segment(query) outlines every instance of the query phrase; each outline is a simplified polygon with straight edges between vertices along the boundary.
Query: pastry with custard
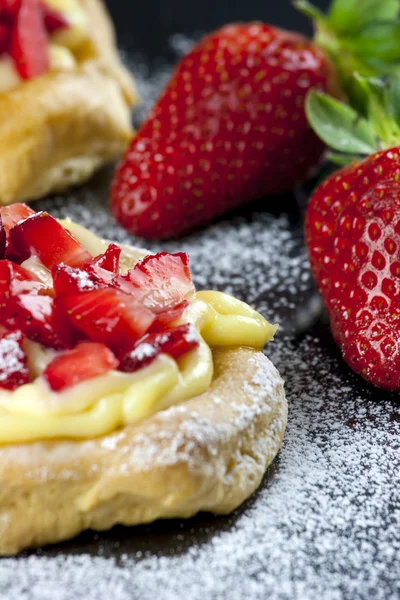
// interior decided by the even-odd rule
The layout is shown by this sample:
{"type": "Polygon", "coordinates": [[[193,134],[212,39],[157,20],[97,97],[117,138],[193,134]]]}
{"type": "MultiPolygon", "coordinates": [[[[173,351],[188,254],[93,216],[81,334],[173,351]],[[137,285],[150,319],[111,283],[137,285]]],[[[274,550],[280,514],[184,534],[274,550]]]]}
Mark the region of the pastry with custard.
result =
{"type": "Polygon", "coordinates": [[[281,377],[261,349],[272,340],[277,328],[246,304],[219,291],[195,291],[186,253],[149,253],[138,248],[122,247],[104,240],[69,220],[59,221],[44,212],[36,213],[23,203],[1,208],[0,255],[0,555],[15,554],[23,549],[68,539],[86,529],[105,530],[116,524],[135,525],[161,518],[189,517],[202,510],[224,515],[232,511],[254,492],[282,443],[288,411],[281,377]]]}
{"type": "Polygon", "coordinates": [[[121,63],[115,45],[113,25],[101,0],[0,0],[0,205],[7,205],[16,202],[32,200],[86,181],[98,167],[119,156],[125,149],[132,136],[131,121],[131,108],[137,99],[132,79],[121,63]]]}

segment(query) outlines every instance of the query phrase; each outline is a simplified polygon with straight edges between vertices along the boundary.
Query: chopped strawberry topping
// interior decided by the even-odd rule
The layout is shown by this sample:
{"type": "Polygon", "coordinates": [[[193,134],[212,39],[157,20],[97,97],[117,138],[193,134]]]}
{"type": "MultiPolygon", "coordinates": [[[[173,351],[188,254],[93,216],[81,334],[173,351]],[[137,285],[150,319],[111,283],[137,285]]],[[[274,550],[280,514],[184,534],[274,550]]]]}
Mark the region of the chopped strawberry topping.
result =
{"type": "Polygon", "coordinates": [[[76,268],[86,261],[91,260],[91,255],[72,235],[69,231],[65,228],[55,219],[45,212],[39,212],[20,222],[11,229],[9,233],[10,253],[21,263],[32,255],[37,256],[43,264],[49,269],[58,264],[63,263],[76,268]]]}
{"type": "Polygon", "coordinates": [[[30,376],[27,357],[22,345],[24,336],[21,331],[17,330],[4,333],[0,336],[0,387],[11,391],[30,381],[30,376]]]}
{"type": "Polygon", "coordinates": [[[195,348],[199,345],[199,339],[196,331],[191,324],[186,324],[158,333],[147,334],[135,345],[133,349],[122,358],[120,366],[121,370],[127,372],[133,372],[149,364],[161,353],[169,354],[173,358],[177,358],[195,348]]]}
{"type": "Polygon", "coordinates": [[[91,291],[65,295],[58,298],[59,306],[63,308],[74,327],[82,331],[90,340],[105,343],[119,354],[122,352],[126,352],[134,346],[135,342],[145,334],[155,319],[154,314],[148,309],[131,297],[123,292],[112,288],[91,291]]]}
{"type": "Polygon", "coordinates": [[[173,255],[162,253],[147,257],[124,276],[119,271],[121,250],[116,244],[110,244],[104,253],[94,258],[86,250],[59,222],[45,212],[36,213],[23,204],[0,209],[0,252],[8,258],[0,258],[0,323],[9,330],[18,331],[10,340],[0,332],[0,358],[2,346],[13,340],[14,348],[22,356],[20,379],[0,364],[0,386],[11,389],[29,380],[22,362],[24,355],[22,346],[18,346],[24,337],[40,343],[45,347],[63,351],[47,368],[45,375],[51,388],[58,391],[115,368],[130,372],[139,369],[162,352],[176,358],[198,346],[198,337],[191,325],[172,326],[183,314],[194,291],[186,254],[181,253],[173,255]],[[52,274],[53,288],[48,276],[40,279],[43,270],[52,274]],[[124,361],[121,367],[118,361],[121,356],[124,361]]]}
{"type": "Polygon", "coordinates": [[[162,331],[169,327],[176,321],[181,318],[185,310],[189,305],[189,301],[185,300],[173,308],[157,314],[155,320],[150,329],[150,332],[157,332],[162,331]]]}
{"type": "Polygon", "coordinates": [[[69,23],[62,13],[49,7],[45,2],[42,2],[41,5],[45,27],[48,33],[52,34],[60,29],[69,27],[69,23]]]}
{"type": "Polygon", "coordinates": [[[6,248],[6,232],[0,215],[0,258],[2,258],[5,256],[6,248]]]}
{"type": "Polygon", "coordinates": [[[0,23],[0,55],[8,51],[10,38],[10,34],[9,25],[5,23],[0,23]]]}
{"type": "Polygon", "coordinates": [[[45,285],[34,274],[20,266],[8,260],[0,260],[0,316],[1,322],[10,328],[18,328],[28,337],[52,348],[67,348],[72,346],[76,337],[73,333],[69,320],[63,315],[55,305],[54,299],[47,295],[45,285]]]}
{"type": "Polygon", "coordinates": [[[45,287],[44,285],[34,274],[20,266],[8,260],[0,260],[0,306],[2,306],[3,302],[10,296],[21,294],[33,293],[37,293],[45,287]]]}
{"type": "Polygon", "coordinates": [[[75,333],[69,321],[64,314],[55,303],[54,299],[49,296],[28,294],[20,294],[11,297],[7,300],[0,312],[3,323],[9,327],[15,327],[21,329],[27,337],[42,344],[48,348],[61,349],[71,348],[79,339],[79,336],[75,333]]]}
{"type": "Polygon", "coordinates": [[[20,76],[24,79],[29,79],[40,75],[46,72],[49,67],[49,58],[47,33],[45,28],[42,10],[39,0],[20,0],[19,7],[15,16],[15,20],[11,35],[10,52],[20,76]]]}
{"type": "Polygon", "coordinates": [[[52,271],[55,293],[59,296],[72,293],[97,289],[107,287],[112,284],[115,274],[118,273],[119,265],[119,258],[122,250],[114,244],[110,244],[105,253],[82,264],[80,268],[74,268],[62,263],[53,267],[52,271]]]}
{"type": "Polygon", "coordinates": [[[111,242],[104,253],[92,259],[87,265],[87,267],[97,267],[115,274],[118,274],[119,270],[119,264],[121,252],[121,248],[111,242]]]}
{"type": "Polygon", "coordinates": [[[74,348],[56,357],[47,367],[44,372],[44,376],[51,388],[55,391],[59,391],[108,372],[109,371],[118,367],[118,361],[110,349],[102,343],[84,342],[74,348]]]}
{"type": "Polygon", "coordinates": [[[135,265],[134,269],[130,270],[127,275],[120,275],[115,280],[115,285],[133,296],[145,306],[158,313],[169,310],[186,299],[193,297],[194,289],[189,267],[189,259],[186,253],[169,254],[164,251],[155,255],[149,255],[135,265]]]}
{"type": "Polygon", "coordinates": [[[0,214],[3,225],[8,238],[10,230],[19,222],[36,213],[30,207],[23,203],[18,203],[12,205],[0,208],[0,214]]]}

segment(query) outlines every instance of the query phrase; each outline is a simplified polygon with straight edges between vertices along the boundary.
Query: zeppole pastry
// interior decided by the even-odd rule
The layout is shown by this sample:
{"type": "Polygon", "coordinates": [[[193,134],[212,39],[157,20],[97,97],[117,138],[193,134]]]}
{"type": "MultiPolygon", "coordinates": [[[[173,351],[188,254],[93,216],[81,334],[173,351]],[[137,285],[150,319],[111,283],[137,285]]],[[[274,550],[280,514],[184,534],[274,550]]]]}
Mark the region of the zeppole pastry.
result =
{"type": "Polygon", "coordinates": [[[131,78],[120,62],[116,49],[112,24],[101,0],[20,0],[13,2],[0,1],[0,204],[4,205],[23,200],[32,200],[86,180],[101,165],[118,157],[132,137],[131,122],[131,107],[137,99],[131,78]]]}
{"type": "Polygon", "coordinates": [[[136,525],[160,518],[189,517],[202,510],[225,514],[239,506],[257,487],[283,441],[287,411],[282,378],[262,351],[277,329],[246,304],[221,292],[194,290],[186,253],[150,255],[143,250],[111,244],[69,220],[59,221],[44,212],[36,213],[24,204],[1,208],[0,268],[0,555],[13,554],[28,547],[65,540],[88,528],[103,530],[117,524],[136,525]]]}

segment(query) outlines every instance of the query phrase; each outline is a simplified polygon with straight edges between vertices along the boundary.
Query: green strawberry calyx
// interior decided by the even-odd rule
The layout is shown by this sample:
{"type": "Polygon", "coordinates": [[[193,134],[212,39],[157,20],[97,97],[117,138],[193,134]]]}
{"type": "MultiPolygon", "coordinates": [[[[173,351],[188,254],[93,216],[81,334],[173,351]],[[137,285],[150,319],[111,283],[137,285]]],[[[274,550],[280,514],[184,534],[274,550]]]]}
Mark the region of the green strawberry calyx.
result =
{"type": "Polygon", "coordinates": [[[384,79],[367,78],[355,73],[354,81],[362,100],[363,108],[362,112],[324,93],[314,90],[309,91],[306,101],[306,112],[309,123],[317,134],[334,152],[328,156],[335,164],[344,165],[362,160],[364,157],[389,148],[400,146],[400,73],[394,73],[384,79]]]}
{"type": "Polygon", "coordinates": [[[400,0],[333,0],[328,14],[324,14],[307,0],[294,0],[295,7],[313,19],[316,28],[315,41],[322,49],[326,51],[335,64],[341,80],[343,87],[353,104],[358,104],[359,100],[357,87],[354,87],[353,73],[357,72],[364,77],[379,77],[400,69],[400,0]]]}

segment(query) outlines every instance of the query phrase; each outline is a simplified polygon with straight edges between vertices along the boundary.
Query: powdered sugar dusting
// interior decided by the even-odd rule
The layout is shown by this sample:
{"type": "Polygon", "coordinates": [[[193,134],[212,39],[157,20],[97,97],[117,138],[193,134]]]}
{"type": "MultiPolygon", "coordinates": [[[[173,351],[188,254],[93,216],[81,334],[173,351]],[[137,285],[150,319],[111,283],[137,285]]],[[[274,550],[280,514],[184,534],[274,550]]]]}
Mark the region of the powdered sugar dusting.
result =
{"type": "MultiPolygon", "coordinates": [[[[197,286],[224,290],[245,300],[281,326],[275,341],[267,346],[267,353],[284,377],[290,409],[288,429],[278,460],[258,493],[244,507],[228,518],[200,517],[190,521],[177,521],[81,537],[77,542],[17,558],[0,560],[0,597],[9,600],[95,600],[111,597],[115,600],[186,600],[241,600],[246,597],[252,600],[398,600],[400,591],[397,574],[399,551],[399,429],[397,397],[367,387],[344,367],[324,323],[312,326],[321,308],[313,288],[302,240],[297,203],[290,198],[278,215],[265,212],[270,204],[263,203],[176,242],[144,244],[155,250],[188,250],[197,286]]],[[[52,202],[39,202],[40,208],[78,220],[109,239],[143,245],[143,240],[134,240],[110,220],[106,205],[107,175],[84,190],[52,202]]],[[[155,98],[159,87],[143,80],[138,81],[141,93],[147,85],[148,97],[155,98]]],[[[111,452],[118,443],[118,433],[108,439],[105,448],[111,452]]],[[[165,69],[154,78],[158,85],[166,76],[165,69]]],[[[198,435],[207,435],[207,423],[203,423],[198,435]]],[[[247,412],[243,409],[237,416],[243,423],[247,412]]],[[[170,410],[186,411],[184,404],[170,410]]]]}

